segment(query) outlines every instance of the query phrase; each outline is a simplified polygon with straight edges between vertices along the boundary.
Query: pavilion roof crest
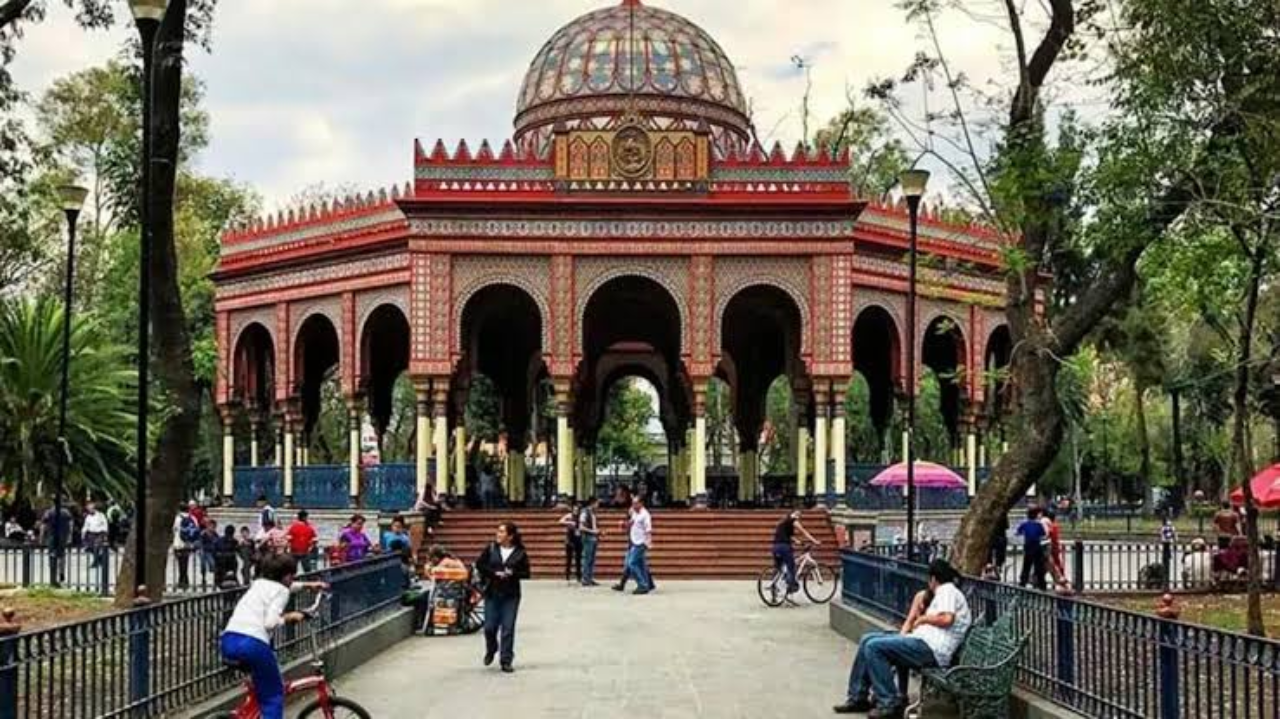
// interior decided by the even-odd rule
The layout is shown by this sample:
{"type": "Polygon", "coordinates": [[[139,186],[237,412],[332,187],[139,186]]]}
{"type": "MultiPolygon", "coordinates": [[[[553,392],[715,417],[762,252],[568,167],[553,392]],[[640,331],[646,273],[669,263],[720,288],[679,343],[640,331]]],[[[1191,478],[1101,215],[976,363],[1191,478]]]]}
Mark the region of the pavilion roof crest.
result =
{"type": "Polygon", "coordinates": [[[405,225],[406,221],[396,202],[415,193],[411,184],[397,185],[365,193],[351,194],[343,197],[279,211],[253,220],[225,232],[222,237],[224,264],[227,258],[251,254],[265,250],[280,250],[300,242],[324,238],[335,239],[347,235],[364,232],[391,224],[405,225]]]}

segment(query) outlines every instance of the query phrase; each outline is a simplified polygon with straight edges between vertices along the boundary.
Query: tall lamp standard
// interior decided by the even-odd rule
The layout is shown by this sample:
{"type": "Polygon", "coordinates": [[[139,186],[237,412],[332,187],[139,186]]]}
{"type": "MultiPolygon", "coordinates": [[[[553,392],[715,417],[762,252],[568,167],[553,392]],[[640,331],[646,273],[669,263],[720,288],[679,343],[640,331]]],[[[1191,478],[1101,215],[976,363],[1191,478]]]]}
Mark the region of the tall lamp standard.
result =
{"type": "Polygon", "coordinates": [[[916,493],[914,468],[915,458],[914,442],[915,438],[916,372],[916,323],[919,207],[930,177],[930,172],[919,169],[905,171],[900,177],[900,184],[908,204],[910,219],[909,278],[907,304],[907,454],[907,552],[909,561],[914,561],[916,552],[916,528],[915,519],[916,493]]]}
{"type": "Polygon", "coordinates": [[[152,72],[155,41],[160,24],[167,8],[168,0],[127,0],[140,35],[142,48],[142,157],[139,217],[141,229],[138,304],[138,381],[134,524],[135,530],[135,587],[146,586],[146,530],[147,524],[146,503],[149,441],[148,434],[150,337],[150,271],[153,242],[150,212],[152,148],[152,72]]]}
{"type": "Polygon", "coordinates": [[[57,458],[53,518],[54,543],[52,584],[54,588],[60,587],[63,570],[63,559],[65,540],[63,536],[64,524],[62,516],[66,467],[70,460],[66,434],[69,394],[69,374],[71,359],[71,313],[73,300],[76,233],[78,218],[88,195],[86,187],[67,185],[58,188],[59,198],[67,220],[68,236],[63,316],[61,359],[62,363],[60,387],[57,458]]]}

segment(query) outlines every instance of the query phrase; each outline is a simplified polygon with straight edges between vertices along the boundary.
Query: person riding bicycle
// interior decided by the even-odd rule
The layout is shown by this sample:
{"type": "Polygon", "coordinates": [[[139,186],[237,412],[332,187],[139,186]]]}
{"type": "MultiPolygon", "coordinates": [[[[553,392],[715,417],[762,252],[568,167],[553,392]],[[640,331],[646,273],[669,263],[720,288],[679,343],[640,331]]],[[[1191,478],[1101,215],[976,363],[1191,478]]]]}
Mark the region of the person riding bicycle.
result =
{"type": "Polygon", "coordinates": [[[327,590],[327,584],[322,582],[294,582],[297,566],[295,559],[289,554],[272,554],[263,558],[259,564],[257,577],[237,604],[220,638],[220,652],[225,662],[245,668],[250,673],[262,718],[284,718],[284,684],[276,656],[271,644],[270,631],[287,623],[298,623],[306,618],[301,612],[285,612],[291,593],[306,589],[327,590]]]}
{"type": "Polygon", "coordinates": [[[798,531],[808,543],[817,546],[821,544],[801,524],[801,511],[793,510],[776,525],[772,548],[775,569],[784,569],[786,578],[788,593],[796,593],[799,589],[799,583],[797,577],[796,561],[793,546],[794,537],[798,531]]]}

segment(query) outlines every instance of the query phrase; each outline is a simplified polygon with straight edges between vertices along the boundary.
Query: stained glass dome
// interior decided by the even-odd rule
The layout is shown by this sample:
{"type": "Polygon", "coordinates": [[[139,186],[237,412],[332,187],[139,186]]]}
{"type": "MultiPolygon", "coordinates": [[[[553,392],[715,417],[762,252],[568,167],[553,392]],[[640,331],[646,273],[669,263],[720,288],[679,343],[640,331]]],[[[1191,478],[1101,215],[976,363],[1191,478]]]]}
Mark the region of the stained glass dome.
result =
{"type": "Polygon", "coordinates": [[[751,134],[747,106],[734,66],[718,43],[697,25],[674,13],[645,5],[639,0],[624,0],[622,4],[588,13],[562,28],[545,44],[532,63],[520,94],[515,122],[517,140],[529,140],[531,135],[546,135],[555,125],[599,124],[633,111],[660,126],[707,124],[717,136],[726,136],[735,143],[745,142],[751,134]]]}

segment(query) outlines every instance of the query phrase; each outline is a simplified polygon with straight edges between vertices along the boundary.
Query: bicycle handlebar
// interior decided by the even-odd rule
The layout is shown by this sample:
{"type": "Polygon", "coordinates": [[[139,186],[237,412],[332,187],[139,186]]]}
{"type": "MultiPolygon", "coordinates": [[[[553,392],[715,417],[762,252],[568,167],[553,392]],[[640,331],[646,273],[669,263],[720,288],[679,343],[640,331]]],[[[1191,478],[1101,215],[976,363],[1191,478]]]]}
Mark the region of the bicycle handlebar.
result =
{"type": "Polygon", "coordinates": [[[322,605],[329,600],[331,596],[331,592],[327,591],[321,591],[317,593],[315,601],[308,607],[299,611],[308,619],[312,619],[316,617],[322,605]]]}

